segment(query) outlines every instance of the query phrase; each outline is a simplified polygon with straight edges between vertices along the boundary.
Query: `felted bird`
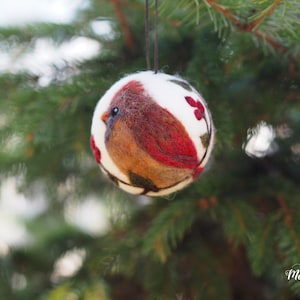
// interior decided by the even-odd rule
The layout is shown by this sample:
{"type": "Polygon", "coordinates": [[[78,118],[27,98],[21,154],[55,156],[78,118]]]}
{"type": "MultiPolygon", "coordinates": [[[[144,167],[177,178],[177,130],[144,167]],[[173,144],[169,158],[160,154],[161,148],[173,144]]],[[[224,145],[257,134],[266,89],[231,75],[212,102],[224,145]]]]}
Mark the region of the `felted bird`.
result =
{"type": "Polygon", "coordinates": [[[157,104],[151,97],[140,82],[135,80],[131,80],[117,91],[113,97],[107,110],[102,114],[101,119],[106,124],[105,139],[105,145],[108,153],[114,163],[129,179],[131,185],[144,189],[143,195],[149,192],[155,192],[175,186],[189,178],[197,176],[197,172],[203,170],[199,166],[199,160],[195,146],[185,128],[178,119],[174,117],[171,112],[157,104]]]}
{"type": "Polygon", "coordinates": [[[146,194],[151,196],[166,195],[181,189],[197,178],[209,160],[214,144],[214,128],[211,115],[206,103],[201,94],[186,81],[180,77],[153,71],[145,71],[127,75],[113,84],[105,93],[97,103],[92,120],[90,145],[97,163],[105,174],[122,189],[133,194],[146,194]]]}

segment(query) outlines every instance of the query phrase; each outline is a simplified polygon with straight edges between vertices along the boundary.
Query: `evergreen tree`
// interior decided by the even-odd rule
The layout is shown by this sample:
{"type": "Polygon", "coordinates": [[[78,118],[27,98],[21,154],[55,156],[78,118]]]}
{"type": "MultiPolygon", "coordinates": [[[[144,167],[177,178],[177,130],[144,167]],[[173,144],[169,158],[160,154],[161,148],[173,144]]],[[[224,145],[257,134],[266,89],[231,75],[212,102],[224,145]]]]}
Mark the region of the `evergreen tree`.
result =
{"type": "MultiPolygon", "coordinates": [[[[129,195],[115,187],[102,175],[94,161],[89,145],[91,118],[98,99],[117,80],[126,74],[145,69],[144,0],[91,0],[71,24],[32,24],[21,27],[6,27],[0,29],[2,51],[10,52],[12,48],[29,52],[38,39],[48,38],[58,45],[75,37],[82,36],[94,39],[102,44],[97,58],[56,67],[54,76],[49,84],[41,86],[39,76],[26,72],[8,72],[0,74],[0,175],[2,179],[18,175],[20,189],[29,196],[40,190],[47,196],[48,208],[44,213],[24,222],[32,240],[24,247],[11,247],[7,254],[0,256],[0,299],[40,299],[45,300],[64,299],[123,299],[179,299],[183,300],[206,299],[299,299],[300,294],[300,218],[300,5],[298,0],[208,0],[160,1],[158,22],[160,71],[185,77],[203,94],[211,110],[216,129],[216,142],[209,168],[198,180],[183,190],[169,197],[151,199],[129,195]],[[67,222],[63,211],[68,205],[84,201],[92,194],[109,206],[110,227],[105,234],[93,237],[67,222]],[[54,265],[62,255],[76,249],[84,252],[82,265],[72,277],[53,278],[54,265]],[[91,28],[91,21],[109,22],[114,34],[97,35],[91,28]],[[264,129],[271,136],[270,141],[261,148],[253,144],[264,129]],[[21,277],[25,284],[16,284],[21,277]]],[[[154,18],[154,1],[150,1],[150,18],[154,18]]]]}

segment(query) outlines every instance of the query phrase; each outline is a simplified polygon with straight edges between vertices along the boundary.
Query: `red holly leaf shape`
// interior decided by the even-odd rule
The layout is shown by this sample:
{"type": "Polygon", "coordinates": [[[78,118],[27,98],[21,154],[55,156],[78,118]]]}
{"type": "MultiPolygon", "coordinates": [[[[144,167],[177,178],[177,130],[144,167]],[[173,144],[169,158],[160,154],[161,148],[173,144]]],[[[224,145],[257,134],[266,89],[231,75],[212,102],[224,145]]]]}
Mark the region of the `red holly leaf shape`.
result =
{"type": "Polygon", "coordinates": [[[185,96],[185,98],[188,104],[192,107],[197,107],[197,103],[193,98],[189,96],[185,96]]]}
{"type": "Polygon", "coordinates": [[[198,100],[197,103],[197,107],[199,111],[200,109],[200,111],[203,115],[205,111],[205,109],[202,103],[198,100]]]}
{"type": "Polygon", "coordinates": [[[197,101],[193,99],[193,98],[189,96],[185,96],[185,98],[187,102],[191,107],[195,107],[196,108],[194,112],[194,114],[197,120],[201,120],[204,116],[205,110],[205,108],[202,103],[198,100],[197,101]]]}
{"type": "Polygon", "coordinates": [[[197,120],[201,120],[203,118],[203,114],[199,111],[201,110],[199,110],[198,109],[194,111],[194,114],[197,120]]]}
{"type": "Polygon", "coordinates": [[[205,109],[203,105],[200,101],[197,101],[197,108],[194,112],[195,116],[196,116],[197,120],[201,120],[204,117],[205,109]]]}

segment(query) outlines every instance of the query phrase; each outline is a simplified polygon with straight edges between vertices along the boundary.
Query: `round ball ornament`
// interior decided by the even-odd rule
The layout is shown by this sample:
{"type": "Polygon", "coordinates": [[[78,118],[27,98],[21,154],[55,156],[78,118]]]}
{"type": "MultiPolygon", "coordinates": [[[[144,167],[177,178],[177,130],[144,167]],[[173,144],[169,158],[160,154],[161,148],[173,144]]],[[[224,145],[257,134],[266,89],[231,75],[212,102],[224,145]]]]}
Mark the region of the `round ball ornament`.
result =
{"type": "Polygon", "coordinates": [[[156,196],[169,194],[186,186],[198,177],[209,159],[214,143],[214,128],[210,112],[204,99],[189,83],[180,77],[151,71],[145,71],[129,75],[116,82],[103,96],[96,105],[92,122],[90,143],[96,161],[104,173],[116,184],[122,189],[130,193],[156,196]]]}

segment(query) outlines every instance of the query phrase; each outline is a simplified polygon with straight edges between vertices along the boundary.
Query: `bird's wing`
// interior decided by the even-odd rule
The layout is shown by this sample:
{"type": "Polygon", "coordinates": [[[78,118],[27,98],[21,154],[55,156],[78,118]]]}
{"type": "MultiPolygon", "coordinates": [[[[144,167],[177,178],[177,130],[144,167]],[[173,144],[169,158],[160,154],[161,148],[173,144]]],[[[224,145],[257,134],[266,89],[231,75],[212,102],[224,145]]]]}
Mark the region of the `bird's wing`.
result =
{"type": "Polygon", "coordinates": [[[182,168],[194,169],[199,163],[195,146],[183,125],[167,110],[154,103],[144,110],[143,116],[135,120],[135,125],[133,129],[133,133],[137,142],[143,150],[147,152],[154,159],[166,165],[182,168]]]}

